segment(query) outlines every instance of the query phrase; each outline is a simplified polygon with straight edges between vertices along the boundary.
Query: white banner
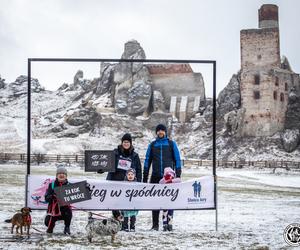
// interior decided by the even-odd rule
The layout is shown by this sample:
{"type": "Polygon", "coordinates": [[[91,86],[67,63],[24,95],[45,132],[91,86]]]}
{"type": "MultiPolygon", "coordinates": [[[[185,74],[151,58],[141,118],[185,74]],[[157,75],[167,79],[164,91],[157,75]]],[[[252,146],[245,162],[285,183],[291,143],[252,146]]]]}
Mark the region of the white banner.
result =
{"type": "MultiPolygon", "coordinates": [[[[101,181],[88,179],[87,181],[90,185],[92,191],[91,195],[93,199],[73,204],[75,209],[98,210],[113,210],[111,209],[131,210],[174,209],[206,209],[215,207],[214,200],[214,180],[213,176],[206,176],[184,182],[168,184],[153,184],[134,182],[101,181]]],[[[46,209],[48,204],[44,201],[44,195],[48,186],[54,179],[44,176],[28,175],[28,186],[27,205],[34,209],[46,209]]],[[[83,179],[69,179],[69,183],[73,183],[83,181],[83,179]]]]}

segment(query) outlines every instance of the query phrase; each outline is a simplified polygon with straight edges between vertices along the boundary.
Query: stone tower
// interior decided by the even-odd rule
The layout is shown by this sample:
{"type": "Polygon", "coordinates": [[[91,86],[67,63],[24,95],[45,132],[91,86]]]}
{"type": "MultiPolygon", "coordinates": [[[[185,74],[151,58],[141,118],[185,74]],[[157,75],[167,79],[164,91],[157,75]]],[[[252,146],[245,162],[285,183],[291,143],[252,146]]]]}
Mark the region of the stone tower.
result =
{"type": "Polygon", "coordinates": [[[259,20],[259,29],[253,29],[241,30],[240,34],[241,52],[241,104],[245,111],[242,132],[242,136],[269,136],[283,129],[285,120],[285,113],[287,108],[288,94],[288,90],[292,83],[291,69],[282,67],[280,56],[279,29],[278,20],[278,8],[276,5],[266,4],[261,6],[258,12],[259,20]]]}

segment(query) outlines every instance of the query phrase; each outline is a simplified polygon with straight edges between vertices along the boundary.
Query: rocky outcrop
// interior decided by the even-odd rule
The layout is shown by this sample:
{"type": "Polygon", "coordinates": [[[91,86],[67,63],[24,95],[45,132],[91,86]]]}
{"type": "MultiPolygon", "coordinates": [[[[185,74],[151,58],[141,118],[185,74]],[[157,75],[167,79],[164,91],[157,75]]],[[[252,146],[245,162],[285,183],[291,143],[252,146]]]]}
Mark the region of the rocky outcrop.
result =
{"type": "Polygon", "coordinates": [[[288,152],[292,152],[293,151],[297,148],[300,143],[300,135],[299,131],[300,117],[300,89],[293,87],[289,93],[288,105],[287,107],[285,123],[285,129],[281,134],[281,140],[283,148],[288,152]]]}
{"type": "Polygon", "coordinates": [[[52,129],[51,132],[60,132],[57,136],[62,138],[64,134],[67,137],[74,137],[75,134],[79,134],[92,132],[95,128],[96,129],[100,127],[101,117],[101,115],[97,113],[95,108],[87,105],[85,107],[81,106],[78,108],[74,110],[69,110],[64,116],[64,122],[65,122],[67,126],[60,124],[52,129]]]}
{"type": "MultiPolygon", "coordinates": [[[[115,65],[113,69],[113,80],[109,81],[115,83],[115,87],[113,92],[116,111],[119,113],[127,113],[134,116],[140,115],[149,109],[149,102],[151,97],[152,91],[151,86],[151,80],[149,72],[147,68],[142,63],[138,62],[122,62],[115,65]]],[[[138,42],[133,39],[125,44],[125,48],[121,59],[146,59],[144,51],[138,42]]]]}
{"type": "Polygon", "coordinates": [[[121,59],[146,59],[146,56],[144,51],[140,44],[135,40],[134,39],[125,43],[124,50],[123,54],[122,55],[121,59]]]}
{"type": "Polygon", "coordinates": [[[135,116],[137,116],[147,112],[148,109],[152,91],[150,85],[146,84],[144,80],[140,80],[136,82],[135,82],[132,87],[128,90],[128,103],[127,101],[128,107],[128,114],[135,116]]]}
{"type": "Polygon", "coordinates": [[[233,110],[229,112],[224,115],[225,125],[225,133],[228,135],[234,135],[241,136],[243,121],[244,121],[244,117],[245,109],[243,108],[237,110],[233,110]]]}
{"type": "Polygon", "coordinates": [[[104,63],[101,63],[100,73],[100,77],[97,82],[97,86],[95,94],[98,96],[103,95],[103,94],[108,92],[113,94],[114,92],[115,85],[114,82],[114,68],[115,66],[111,64],[102,62],[104,63]]]}
{"type": "Polygon", "coordinates": [[[300,120],[300,90],[295,89],[297,88],[292,88],[289,94],[288,104],[286,113],[285,126],[283,126],[287,129],[294,129],[299,128],[300,120]]]}
{"type": "MultiPolygon", "coordinates": [[[[132,86],[133,81],[141,79],[147,80],[147,78],[144,78],[149,74],[148,69],[147,70],[143,64],[144,63],[136,62],[121,62],[115,66],[115,71],[114,80],[118,85],[121,84],[131,84],[132,86]]],[[[124,50],[121,59],[146,59],[145,53],[143,49],[140,45],[136,40],[132,40],[125,43],[124,50]]]]}
{"type": "Polygon", "coordinates": [[[231,79],[227,86],[221,91],[217,99],[218,108],[217,109],[217,117],[219,118],[224,117],[225,114],[233,110],[239,109],[241,105],[240,84],[239,75],[234,74],[231,79]]]}
{"type": "Polygon", "coordinates": [[[69,90],[76,90],[81,88],[84,91],[88,91],[92,89],[92,85],[90,80],[82,78],[84,77],[84,74],[82,70],[78,70],[75,75],[74,78],[73,83],[70,87],[69,90]]]}
{"type": "Polygon", "coordinates": [[[5,79],[1,78],[1,74],[0,76],[0,89],[5,88],[5,79]]]}
{"type": "Polygon", "coordinates": [[[65,90],[70,86],[66,83],[63,83],[58,89],[58,91],[61,91],[65,90]]]}
{"type": "MultiPolygon", "coordinates": [[[[17,97],[23,95],[27,95],[27,88],[28,90],[27,81],[27,76],[23,75],[21,75],[13,82],[8,85],[9,90],[12,92],[12,96],[15,97],[17,97]]],[[[38,80],[39,79],[31,78],[31,92],[35,92],[37,93],[41,92],[45,90],[44,87],[41,86],[38,80]]]]}
{"type": "Polygon", "coordinates": [[[71,110],[66,113],[64,117],[65,122],[70,125],[73,126],[81,126],[87,124],[88,124],[91,126],[92,126],[100,122],[101,118],[102,117],[98,114],[97,113],[94,108],[80,108],[82,109],[71,110]]]}
{"type": "Polygon", "coordinates": [[[287,152],[291,152],[295,150],[298,146],[300,141],[300,133],[299,129],[287,129],[281,133],[281,138],[282,144],[284,148],[287,152]]]}
{"type": "Polygon", "coordinates": [[[165,109],[165,100],[161,92],[157,90],[154,90],[153,93],[152,104],[153,102],[153,111],[158,112],[163,112],[167,111],[165,109]]]}
{"type": "Polygon", "coordinates": [[[169,121],[172,120],[172,115],[169,113],[157,112],[153,112],[148,119],[143,121],[143,125],[147,128],[153,131],[157,125],[161,123],[162,124],[169,124],[169,121]]]}

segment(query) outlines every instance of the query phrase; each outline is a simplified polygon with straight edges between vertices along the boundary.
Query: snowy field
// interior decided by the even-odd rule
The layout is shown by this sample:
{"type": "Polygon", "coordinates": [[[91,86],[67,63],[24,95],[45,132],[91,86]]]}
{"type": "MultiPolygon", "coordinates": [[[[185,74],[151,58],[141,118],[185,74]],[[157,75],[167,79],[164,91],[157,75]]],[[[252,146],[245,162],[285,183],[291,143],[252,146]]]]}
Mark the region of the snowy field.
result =
{"type": "MultiPolygon", "coordinates": [[[[24,206],[26,165],[8,164],[1,164],[0,168],[1,172],[0,177],[0,225],[1,229],[0,249],[291,249],[283,239],[283,234],[285,227],[292,223],[300,223],[300,173],[280,171],[274,174],[271,170],[244,170],[222,169],[218,170],[218,231],[215,231],[215,218],[216,212],[213,210],[175,211],[173,232],[156,232],[149,231],[151,224],[151,211],[140,212],[137,218],[136,233],[119,232],[115,241],[111,243],[110,237],[96,238],[93,243],[89,243],[85,235],[85,226],[87,222],[87,213],[82,211],[74,211],[71,227],[72,237],[62,235],[63,223],[58,221],[54,236],[48,236],[44,233],[47,228],[42,224],[46,211],[32,211],[33,224],[32,235],[30,239],[16,240],[3,239],[10,237],[10,224],[4,223],[4,220],[10,218],[18,210],[24,206]]],[[[79,167],[69,167],[69,176],[84,178],[105,178],[101,175],[92,173],[86,173],[79,167]]],[[[184,180],[198,176],[206,175],[212,172],[207,169],[184,169],[183,176],[184,180]]],[[[32,166],[32,174],[46,175],[53,176],[55,172],[55,166],[32,166]]],[[[110,217],[110,212],[104,211],[98,212],[110,217]]]]}

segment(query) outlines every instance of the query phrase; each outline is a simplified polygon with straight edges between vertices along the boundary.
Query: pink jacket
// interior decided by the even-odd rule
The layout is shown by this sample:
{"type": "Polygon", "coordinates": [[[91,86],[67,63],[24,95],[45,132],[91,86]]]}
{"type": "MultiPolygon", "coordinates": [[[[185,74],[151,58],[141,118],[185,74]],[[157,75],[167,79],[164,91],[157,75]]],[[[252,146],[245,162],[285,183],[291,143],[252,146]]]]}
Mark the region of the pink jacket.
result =
{"type": "Polygon", "coordinates": [[[173,183],[177,183],[181,182],[181,179],[179,178],[175,178],[176,175],[174,170],[172,168],[168,167],[164,169],[164,176],[159,182],[159,184],[166,184],[173,183]]]}

